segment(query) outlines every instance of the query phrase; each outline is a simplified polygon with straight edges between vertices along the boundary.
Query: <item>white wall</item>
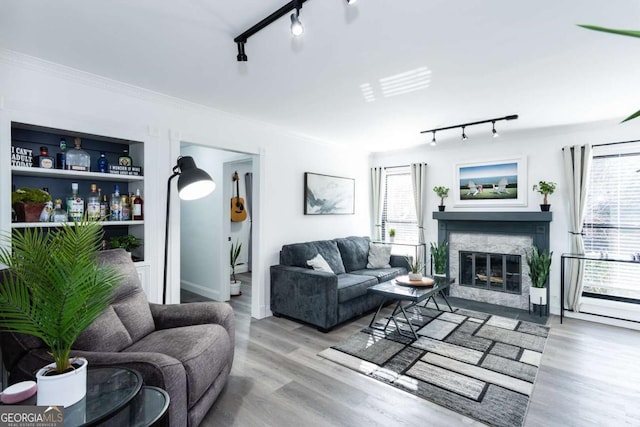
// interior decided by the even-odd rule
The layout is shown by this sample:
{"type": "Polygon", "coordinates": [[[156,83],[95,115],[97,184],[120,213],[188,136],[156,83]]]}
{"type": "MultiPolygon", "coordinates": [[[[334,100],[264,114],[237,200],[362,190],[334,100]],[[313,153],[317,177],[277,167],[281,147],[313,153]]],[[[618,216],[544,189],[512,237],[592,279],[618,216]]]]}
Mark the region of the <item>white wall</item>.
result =
{"type": "MultiPolygon", "coordinates": [[[[166,183],[180,151],[180,142],[185,142],[258,155],[259,159],[254,167],[257,189],[256,207],[262,212],[259,225],[254,224],[256,235],[255,244],[261,256],[255,260],[253,279],[260,287],[253,292],[252,315],[259,318],[269,314],[269,265],[277,263],[281,244],[356,234],[368,234],[368,159],[365,153],[354,152],[311,141],[279,129],[88,74],[9,51],[0,50],[0,151],[3,165],[0,171],[0,230],[8,231],[10,227],[9,195],[11,191],[9,162],[11,121],[135,140],[145,141],[145,244],[150,265],[151,301],[160,301],[163,264],[164,224],[166,183]],[[315,217],[303,215],[303,175],[305,171],[356,178],[356,215],[315,217]]],[[[174,243],[180,232],[179,201],[172,196],[169,275],[172,286],[167,301],[178,301],[180,246],[174,243]]]]}
{"type": "MultiPolygon", "coordinates": [[[[560,276],[560,254],[570,251],[567,187],[562,162],[562,147],[567,145],[596,144],[640,139],[640,120],[623,124],[612,122],[603,122],[574,126],[546,128],[519,132],[501,132],[501,137],[496,139],[491,138],[491,129],[481,131],[481,125],[466,130],[471,138],[465,142],[460,141],[459,134],[452,130],[453,137],[437,134],[438,144],[435,148],[429,145],[431,135],[425,138],[425,145],[401,151],[371,154],[371,166],[401,165],[413,162],[427,162],[428,188],[438,185],[454,188],[454,166],[459,163],[485,161],[522,156],[526,156],[528,165],[528,203],[526,207],[474,208],[480,211],[539,211],[539,205],[542,201],[542,196],[532,190],[532,186],[540,180],[557,182],[558,186],[555,193],[549,197],[553,219],[551,226],[551,249],[554,253],[550,281],[551,311],[559,314],[560,276]]],[[[429,211],[426,221],[427,241],[437,240],[437,224],[429,211]]],[[[475,209],[454,207],[451,195],[445,201],[446,211],[471,211],[475,209]]],[[[430,190],[427,200],[428,205],[433,207],[433,211],[437,210],[439,198],[430,190]]]]}

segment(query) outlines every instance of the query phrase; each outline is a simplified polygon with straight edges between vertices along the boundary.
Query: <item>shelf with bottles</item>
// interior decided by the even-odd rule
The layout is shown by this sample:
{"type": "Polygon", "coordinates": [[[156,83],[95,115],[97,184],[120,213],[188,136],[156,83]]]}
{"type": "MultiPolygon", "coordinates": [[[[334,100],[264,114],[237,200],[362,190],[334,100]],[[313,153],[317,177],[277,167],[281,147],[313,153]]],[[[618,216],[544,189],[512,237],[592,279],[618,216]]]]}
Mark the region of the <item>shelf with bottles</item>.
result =
{"type": "MultiPolygon", "coordinates": [[[[60,227],[63,225],[73,225],[73,222],[15,222],[11,224],[11,228],[49,228],[60,227]]],[[[139,225],[143,225],[145,220],[131,220],[129,221],[102,221],[102,226],[105,227],[130,226],[139,225]]]]}
{"type": "Polygon", "coordinates": [[[86,180],[101,181],[133,182],[144,181],[144,176],[123,175],[115,174],[108,174],[97,172],[88,172],[54,169],[46,169],[37,167],[15,166],[11,166],[12,174],[16,176],[34,176],[58,178],[64,178],[86,180]]]}
{"type": "Polygon", "coordinates": [[[48,175],[75,178],[85,175],[94,179],[109,181],[128,181],[143,180],[143,142],[87,134],[14,122],[11,126],[11,164],[13,173],[19,175],[48,175]],[[77,165],[66,161],[67,155],[71,158],[82,158],[81,164],[77,165]]]}

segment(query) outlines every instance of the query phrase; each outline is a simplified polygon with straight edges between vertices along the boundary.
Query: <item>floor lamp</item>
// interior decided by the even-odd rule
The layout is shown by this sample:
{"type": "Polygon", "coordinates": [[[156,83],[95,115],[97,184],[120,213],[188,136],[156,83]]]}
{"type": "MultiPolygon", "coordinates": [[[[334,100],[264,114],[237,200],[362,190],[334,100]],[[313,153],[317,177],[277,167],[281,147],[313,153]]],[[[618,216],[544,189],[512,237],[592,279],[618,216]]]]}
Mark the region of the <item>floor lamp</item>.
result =
{"type": "Polygon", "coordinates": [[[179,197],[183,200],[195,200],[206,196],[215,190],[215,183],[208,173],[197,167],[192,157],[188,156],[180,156],[177,160],[177,165],[173,167],[173,174],[169,177],[167,185],[167,192],[166,215],[164,265],[164,274],[162,303],[166,304],[167,282],[168,260],[169,226],[171,191],[171,182],[175,177],[179,177],[177,184],[179,197]]]}

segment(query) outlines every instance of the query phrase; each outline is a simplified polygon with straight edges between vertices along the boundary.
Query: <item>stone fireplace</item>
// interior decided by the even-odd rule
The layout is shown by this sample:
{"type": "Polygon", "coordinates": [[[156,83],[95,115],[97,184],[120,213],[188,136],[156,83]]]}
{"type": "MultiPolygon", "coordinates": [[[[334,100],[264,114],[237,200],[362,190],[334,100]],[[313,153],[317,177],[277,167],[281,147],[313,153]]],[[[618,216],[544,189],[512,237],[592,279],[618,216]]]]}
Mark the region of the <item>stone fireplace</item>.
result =
{"type": "Polygon", "coordinates": [[[455,280],[449,291],[451,296],[526,310],[529,305],[529,291],[530,281],[526,255],[534,245],[541,250],[549,250],[549,231],[552,212],[434,212],[433,217],[438,220],[438,242],[449,241],[448,256],[448,277],[455,280]]]}

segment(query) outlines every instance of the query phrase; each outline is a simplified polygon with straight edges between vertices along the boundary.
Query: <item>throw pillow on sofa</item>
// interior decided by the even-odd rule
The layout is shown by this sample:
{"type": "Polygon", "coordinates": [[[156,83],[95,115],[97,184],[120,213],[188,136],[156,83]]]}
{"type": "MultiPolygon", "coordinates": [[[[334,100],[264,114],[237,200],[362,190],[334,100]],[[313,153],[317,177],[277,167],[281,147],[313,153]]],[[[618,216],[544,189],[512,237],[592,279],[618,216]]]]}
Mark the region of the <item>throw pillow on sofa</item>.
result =
{"type": "Polygon", "coordinates": [[[369,249],[367,269],[391,268],[390,264],[391,252],[392,247],[389,245],[383,245],[371,243],[369,249]]]}
{"type": "Polygon", "coordinates": [[[314,270],[326,272],[330,273],[334,273],[333,271],[327,262],[321,254],[317,254],[313,259],[307,260],[307,265],[311,266],[314,270]]]}

